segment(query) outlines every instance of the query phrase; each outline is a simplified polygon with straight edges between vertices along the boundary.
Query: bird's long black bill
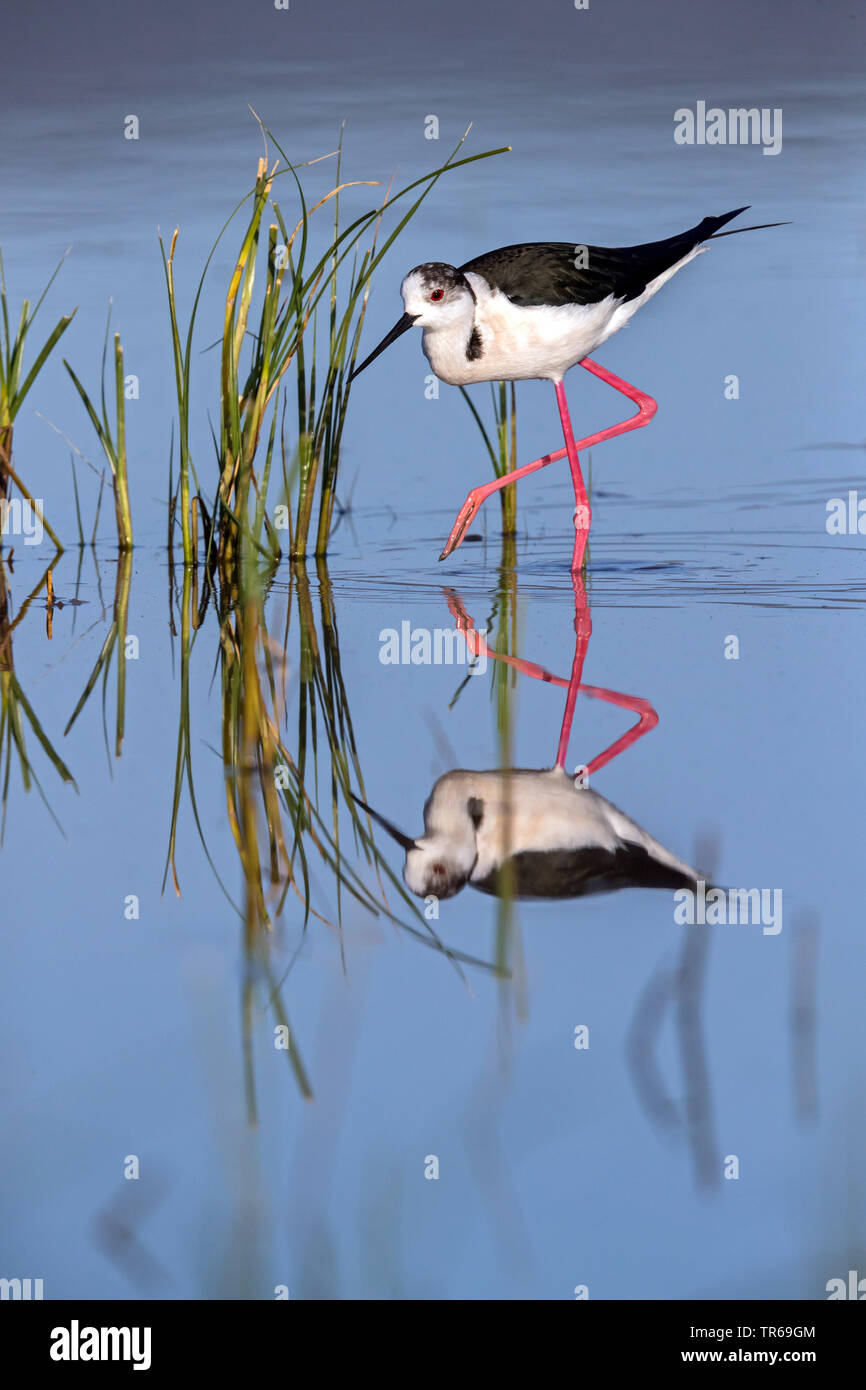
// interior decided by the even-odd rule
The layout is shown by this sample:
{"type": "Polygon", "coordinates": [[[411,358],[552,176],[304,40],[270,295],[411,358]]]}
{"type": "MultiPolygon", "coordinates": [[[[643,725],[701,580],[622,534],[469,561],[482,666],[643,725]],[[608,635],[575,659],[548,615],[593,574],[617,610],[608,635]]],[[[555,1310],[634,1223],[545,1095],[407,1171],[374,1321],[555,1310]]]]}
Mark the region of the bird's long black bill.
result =
{"type": "Polygon", "coordinates": [[[405,313],[369,356],[351,373],[350,381],[354,379],[368,366],[391,344],[414,324],[417,315],[405,313]]]}
{"type": "Polygon", "coordinates": [[[406,851],[416,848],[416,840],[405,834],[392,823],[353,793],[353,800],[363,809],[406,851]]]}
{"type": "Polygon", "coordinates": [[[759,224],[747,227],[741,227],[722,232],[718,232],[712,235],[709,239],[718,239],[722,237],[733,235],[754,230],[758,230],[787,225],[794,225],[789,221],[767,224],[759,224]]]}

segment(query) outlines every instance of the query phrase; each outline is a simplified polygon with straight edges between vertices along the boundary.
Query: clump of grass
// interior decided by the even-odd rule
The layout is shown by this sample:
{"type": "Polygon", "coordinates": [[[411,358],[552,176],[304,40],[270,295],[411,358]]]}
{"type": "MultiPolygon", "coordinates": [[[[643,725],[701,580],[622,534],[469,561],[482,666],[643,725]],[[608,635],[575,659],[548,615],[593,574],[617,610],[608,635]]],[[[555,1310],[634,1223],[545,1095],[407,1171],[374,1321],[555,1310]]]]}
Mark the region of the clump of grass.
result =
{"type": "Polygon", "coordinates": [[[109,309],[102,359],[101,382],[101,417],[97,413],[88,394],[70,364],[64,358],[64,364],[77,390],[95,430],[111,470],[115,505],[115,515],[118,547],[122,552],[132,548],[133,536],[127,472],[123,352],[119,334],[114,333],[115,425],[113,429],[108,415],[105,381],[111,314],[109,309]]]}
{"type": "MultiPolygon", "coordinates": [[[[300,302],[304,302],[317,331],[317,308],[327,294],[327,354],[323,384],[318,386],[316,344],[325,336],[315,331],[312,355],[305,352],[305,340],[299,335],[297,356],[298,400],[297,409],[300,462],[300,482],[292,551],[293,558],[303,558],[310,552],[309,533],[317,481],[319,485],[319,514],[313,551],[318,558],[327,552],[336,498],[342,439],[354,370],[373,276],[381,261],[444,173],[507,151],[508,146],[456,159],[468,135],[468,129],[442,165],[392,195],[388,189],[380,205],[341,230],[339,196],[334,197],[333,244],[308,272],[304,264],[306,240],[302,241],[296,273],[300,284],[300,302]],[[421,190],[387,236],[379,243],[381,222],[399,200],[421,190]],[[353,259],[348,276],[342,268],[351,253],[353,259]],[[369,235],[369,244],[361,250],[360,242],[369,235]]],[[[342,152],[342,133],[337,164],[338,195],[342,152]]],[[[297,185],[305,215],[303,192],[297,185]]],[[[277,210],[282,231],[286,231],[277,210]]]]}
{"type": "MultiPolygon", "coordinates": [[[[174,270],[179,228],[173,234],[168,255],[160,238],[170,315],[179,421],[179,506],[185,564],[195,563],[195,500],[191,495],[191,479],[198,490],[189,441],[191,402],[190,373],[194,331],[205,278],[215,252],[231,221],[251,198],[253,206],[227,290],[221,346],[220,389],[219,486],[212,511],[218,512],[221,539],[234,550],[236,533],[250,527],[245,511],[253,485],[258,500],[252,534],[259,545],[263,526],[267,524],[264,501],[276,427],[276,405],[271,424],[268,455],[261,487],[257,484],[252,470],[265,416],[298,344],[287,300],[282,298],[284,277],[292,240],[302,226],[306,237],[306,217],[296,229],[288,245],[277,246],[277,225],[269,225],[266,285],[257,332],[249,330],[258,248],[276,167],[269,168],[267,157],[259,160],[255,187],[232,211],[211,247],[197,287],[183,340],[180,331],[174,270]],[[241,366],[248,340],[253,342],[247,367],[241,366]]],[[[296,285],[291,275],[286,293],[294,296],[296,285]]],[[[200,510],[203,500],[199,491],[196,498],[200,510]]],[[[307,318],[301,313],[301,333],[307,318]]]]}
{"type": "MultiPolygon", "coordinates": [[[[310,214],[304,205],[302,219],[289,236],[277,205],[274,209],[280,223],[269,225],[265,291],[245,377],[238,376],[241,352],[247,338],[259,240],[277,166],[268,171],[266,158],[259,160],[252,212],[229,286],[226,302],[221,360],[220,508],[222,560],[236,533],[248,527],[252,489],[256,497],[251,540],[262,551],[263,527],[272,535],[265,506],[277,424],[276,396],[282,379],[299,347],[310,317],[311,302],[319,283],[319,277],[306,295],[292,264],[292,249],[299,230],[302,234],[302,261],[310,214]],[[254,465],[266,412],[274,401],[264,467],[260,483],[256,478],[254,465]],[[287,266],[290,291],[281,303],[287,266]],[[278,231],[282,232],[283,242],[278,244],[278,231]]],[[[311,213],[342,190],[339,185],[316,204],[311,213]]],[[[279,549],[274,536],[270,549],[279,549]]]]}
{"type": "Polygon", "coordinates": [[[234,216],[250,200],[252,205],[226,296],[220,363],[219,487],[215,502],[222,574],[229,584],[237,584],[238,537],[247,534],[263,559],[280,551],[277,531],[267,510],[267,490],[275,440],[279,386],[292,362],[297,364],[297,418],[298,494],[290,542],[292,559],[325,554],[333,520],[342,440],[354,367],[373,274],[386,253],[443,173],[505,151],[493,150],[456,160],[465,135],[445,163],[361,215],[344,228],[340,220],[340,194],[363,181],[341,182],[342,135],[334,188],[309,208],[298,170],[264,124],[261,131],[279,153],[285,168],[262,157],[253,189],[229,217],[212,248],[199,281],[185,335],[181,338],[174,272],[176,231],[168,255],[161,244],[169,303],[180,425],[180,517],[185,563],[192,563],[190,416],[190,367],[194,328],[204,280],[217,244],[234,216]],[[314,214],[333,199],[334,223],[329,246],[315,259],[310,250],[310,230],[314,214]],[[298,199],[300,216],[292,231],[273,195],[276,179],[289,175],[298,199]],[[264,291],[257,315],[253,308],[257,262],[269,207],[275,220],[268,224],[264,291]],[[399,200],[421,190],[380,245],[380,223],[399,200]],[[263,436],[268,442],[260,477],[256,471],[256,455],[263,436]],[[319,511],[315,537],[311,544],[314,505],[318,495],[319,511]],[[319,330],[327,299],[327,334],[319,330]],[[324,371],[316,356],[326,343],[324,371]],[[312,328],[312,350],[305,347],[312,328]]]}
{"type": "Polygon", "coordinates": [[[76,310],[60,318],[44,342],[28,372],[24,375],[23,359],[26,342],[40,308],[59,271],[65,257],[60,260],[32,311],[28,300],[23,302],[17,328],[12,332],[2,255],[0,255],[0,502],[6,501],[10,476],[15,480],[11,467],[12,446],[14,422],[27,395],[55,346],[73,318],[76,310]]]}

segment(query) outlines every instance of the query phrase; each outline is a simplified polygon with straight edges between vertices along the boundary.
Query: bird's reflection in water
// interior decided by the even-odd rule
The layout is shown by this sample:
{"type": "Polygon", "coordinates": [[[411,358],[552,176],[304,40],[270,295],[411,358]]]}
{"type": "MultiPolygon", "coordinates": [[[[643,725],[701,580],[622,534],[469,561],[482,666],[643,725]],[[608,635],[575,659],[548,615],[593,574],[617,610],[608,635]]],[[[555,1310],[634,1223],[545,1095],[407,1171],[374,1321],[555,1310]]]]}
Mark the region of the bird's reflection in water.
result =
{"type": "Polygon", "coordinates": [[[452,770],[437,780],[423,809],[424,833],[415,838],[372,809],[366,808],[405,851],[403,877],[410,891],[423,898],[448,899],[468,885],[491,895],[510,894],[519,898],[574,898],[631,887],[695,888],[701,875],[588,784],[587,779],[657,724],[657,715],[645,699],[580,683],[592,623],[582,580],[575,576],[575,657],[568,681],[529,661],[491,650],[454,591],[446,590],[449,608],[473,655],[507,662],[525,675],[567,688],[567,698],[555,764],[548,769],[452,770]],[[638,714],[638,723],[573,776],[566,773],[565,762],[578,693],[619,705],[638,714]]]}
{"type": "MultiPolygon", "coordinates": [[[[581,676],[592,625],[582,579],[574,577],[576,651],[568,680],[526,659],[490,649],[454,590],[445,590],[450,610],[472,653],[508,664],[522,674],[566,689],[566,701],[554,767],[540,770],[452,770],[437,780],[423,810],[424,833],[413,838],[370,807],[369,812],[405,850],[404,879],[411,891],[424,898],[449,899],[467,885],[500,897],[564,899],[634,887],[693,888],[708,877],[666,848],[634,820],[586,783],[588,779],[657,725],[659,716],[645,698],[582,683],[581,676]],[[611,703],[638,716],[633,726],[573,775],[566,771],[567,753],[578,694],[611,703]]],[[[719,1187],[722,1173],[702,1015],[710,941],[707,931],[687,931],[677,959],[653,971],[636,1004],[626,1043],[627,1065],[640,1102],[652,1123],[663,1131],[683,1134],[688,1144],[696,1186],[705,1191],[719,1187]],[[668,1087],[657,1054],[667,1021],[675,1023],[680,1082],[668,1087]]],[[[719,846],[708,840],[696,856],[709,867],[719,846]]]]}
{"type": "Polygon", "coordinates": [[[514,895],[521,898],[573,898],[630,887],[695,888],[699,875],[611,802],[583,783],[581,773],[572,778],[559,766],[546,770],[475,771],[455,769],[437,780],[424,808],[424,834],[413,840],[376,812],[371,812],[406,851],[403,875],[409,890],[421,897],[451,898],[467,885],[496,896],[510,879],[514,895]]]}

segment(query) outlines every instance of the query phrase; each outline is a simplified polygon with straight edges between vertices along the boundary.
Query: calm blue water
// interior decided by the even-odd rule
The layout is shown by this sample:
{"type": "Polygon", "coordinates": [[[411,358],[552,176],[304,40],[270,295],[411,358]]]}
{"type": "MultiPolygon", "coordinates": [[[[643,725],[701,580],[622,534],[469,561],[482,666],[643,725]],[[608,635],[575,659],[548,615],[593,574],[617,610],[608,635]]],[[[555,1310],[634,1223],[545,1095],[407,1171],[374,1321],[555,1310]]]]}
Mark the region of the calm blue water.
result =
{"type": "MultiPolygon", "coordinates": [[[[85,4],[60,15],[15,14],[1,166],[0,238],[12,304],[34,294],[72,243],[45,315],[81,306],[61,348],[90,386],[97,379],[108,298],[141,394],[127,409],[135,536],[128,628],[141,652],[129,665],[123,758],[106,758],[98,689],[68,737],[62,733],[111,625],[116,568],[107,506],[95,555],[69,550],[55,570],[54,633],[35,601],[13,633],[17,680],[78,783],[62,788],[31,736],[33,765],[63,829],[13,771],[2,854],[4,1187],[0,1275],[44,1278],[46,1297],[270,1298],[284,1284],[295,1298],[569,1298],[582,1283],[593,1298],[823,1297],[826,1281],[865,1261],[861,871],[863,826],[864,539],[826,533],[826,503],[863,483],[864,17],[853,7],[662,4],[421,7],[399,18],[378,0],[372,6],[244,12],[227,3],[177,7],[85,4]],[[682,273],[599,357],[660,402],[651,427],[593,450],[593,527],[587,589],[594,624],[583,679],[651,699],[660,723],[592,784],[686,860],[710,844],[721,884],[783,889],[784,928],[677,926],[669,893],[639,890],[561,903],[519,903],[515,983],[452,964],[345,900],[342,936],[288,902],[273,954],[316,1099],[301,1099],[262,1010],[254,1031],[260,1126],[247,1125],[242,1062],[242,926],[208,867],[186,798],[177,846],[182,898],[161,890],[171,809],[180,692],[164,538],[173,384],[157,233],[181,226],[177,274],[188,296],[220,222],[250,184],[261,145],[249,102],[299,161],[330,151],[346,116],[344,177],[408,181],[438,164],[472,120],[468,153],[510,143],[513,151],[444,178],[378,272],[363,343],[373,346],[399,315],[401,274],[423,259],[460,263],[489,247],[527,238],[626,244],[668,234],[748,202],[748,220],[794,225],[722,241],[682,273]],[[784,109],[784,149],[675,146],[673,110],[697,101],[784,109]],[[701,988],[677,990],[678,969],[704,949],[701,988]],[[679,1123],[649,1101],[654,1076],[679,1123]],[[654,1035],[647,1010],[653,997],[668,998],[654,1035]],[[140,116],[140,141],[122,139],[127,114],[140,116]],[[141,1178],[124,1181],[125,1156],[138,1155],[141,1178]],[[440,119],[439,142],[423,138],[428,114],[440,119]],[[124,919],[127,894],[140,897],[139,920],[124,919]]],[[[471,679],[452,708],[461,671],[379,662],[383,628],[451,626],[446,584],[483,627],[497,601],[501,548],[495,499],[473,527],[484,539],[439,565],[436,558],[469,486],[487,480],[489,464],[466,406],[450,387],[428,401],[418,338],[409,334],[355,385],[346,432],[341,497],[350,500],[327,566],[345,688],[369,801],[414,834],[434,778],[451,767],[496,767],[501,753],[490,674],[471,679]]],[[[561,464],[520,485],[514,652],[567,677],[574,650],[569,477],[561,464]]],[[[76,539],[68,447],[44,416],[94,460],[97,446],[57,354],[15,425],[15,462],[68,540],[76,539]]],[[[191,683],[195,791],[209,848],[231,895],[243,884],[225,813],[216,626],[211,613],[195,644],[191,683]]],[[[549,767],[555,752],[564,692],[520,676],[512,687],[514,765],[549,767]]],[[[469,890],[443,905],[436,930],[455,949],[491,960],[498,904],[469,890]]],[[[520,462],[561,446],[552,390],[534,382],[517,388],[520,462]]],[[[622,710],[581,699],[568,762],[588,761],[631,722],[622,710]]],[[[617,396],[580,371],[567,382],[575,427],[585,434],[629,413],[617,396]]],[[[197,356],[194,455],[203,475],[213,468],[208,421],[218,408],[215,354],[197,356]]],[[[16,617],[49,560],[48,545],[16,548],[9,585],[16,617]]],[[[200,347],[218,337],[232,238],[217,255],[203,304],[200,347]]],[[[285,563],[267,602],[272,637],[283,633],[290,578],[285,563]]],[[[297,617],[288,648],[289,747],[298,691],[297,617]]],[[[98,485],[79,463],[83,510],[92,518],[98,485]]],[[[334,912],[334,883],[318,872],[313,900],[334,912]]],[[[331,187],[326,163],[307,172],[310,195],[331,187]]],[[[344,211],[364,211],[376,190],[348,192],[344,211]]]]}

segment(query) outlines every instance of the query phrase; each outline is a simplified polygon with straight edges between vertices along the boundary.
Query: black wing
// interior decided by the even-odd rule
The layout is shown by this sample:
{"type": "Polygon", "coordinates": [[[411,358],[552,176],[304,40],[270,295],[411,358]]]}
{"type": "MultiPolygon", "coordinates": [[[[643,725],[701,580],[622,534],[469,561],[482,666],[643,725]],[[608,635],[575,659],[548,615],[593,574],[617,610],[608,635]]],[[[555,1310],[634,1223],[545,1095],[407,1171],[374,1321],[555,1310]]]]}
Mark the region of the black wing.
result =
{"type": "Polygon", "coordinates": [[[722,216],[706,218],[694,228],[671,238],[636,246],[619,248],[583,247],[577,243],[531,243],[509,246],[483,254],[460,267],[461,272],[475,271],[519,307],[596,304],[610,295],[625,302],[640,295],[648,283],[717,232],[719,228],[746,209],[740,208],[722,216]]]}

